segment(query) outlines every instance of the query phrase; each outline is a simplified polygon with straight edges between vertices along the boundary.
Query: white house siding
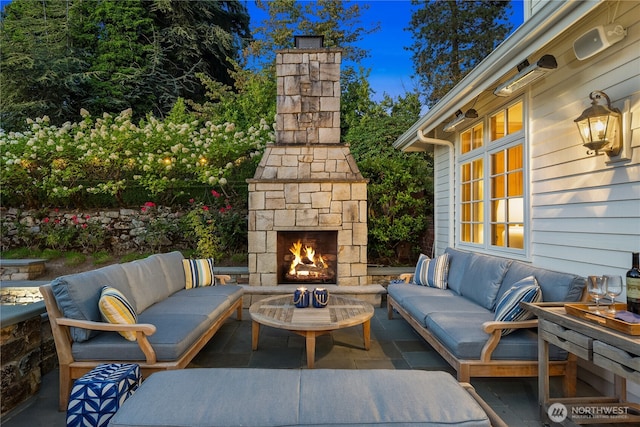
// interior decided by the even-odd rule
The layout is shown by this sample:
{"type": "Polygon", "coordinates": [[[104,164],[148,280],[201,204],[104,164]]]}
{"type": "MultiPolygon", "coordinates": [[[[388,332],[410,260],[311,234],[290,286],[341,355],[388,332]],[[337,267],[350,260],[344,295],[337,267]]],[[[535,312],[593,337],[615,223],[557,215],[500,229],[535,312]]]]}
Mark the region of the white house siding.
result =
{"type": "Polygon", "coordinates": [[[637,19],[640,14],[640,2],[620,2],[617,21],[627,28],[628,34],[624,40],[587,60],[577,61],[572,49],[573,41],[589,29],[608,22],[614,10],[604,5],[538,54],[552,53],[558,61],[558,69],[533,87],[530,108],[531,240],[531,262],[538,266],[585,275],[610,273],[623,275],[630,266],[630,252],[640,251],[640,139],[637,134],[640,123],[640,61],[639,57],[640,24],[637,19]],[[622,109],[627,98],[631,102],[633,139],[624,143],[632,146],[630,161],[610,162],[607,155],[588,155],[583,147],[574,121],[590,104],[588,96],[592,90],[601,90],[607,93],[616,107],[622,109]]]}
{"type": "MultiPolygon", "coordinates": [[[[608,22],[614,11],[605,4],[540,52],[553,54],[558,62],[558,69],[532,87],[529,120],[530,149],[531,227],[531,262],[538,266],[585,275],[598,274],[624,274],[630,267],[630,252],[640,251],[640,139],[638,135],[640,124],[640,24],[637,19],[640,14],[640,2],[620,2],[617,21],[627,29],[627,38],[585,61],[577,61],[572,48],[574,40],[593,27],[608,22]],[[610,162],[609,156],[588,154],[583,146],[574,121],[590,104],[588,96],[592,90],[602,90],[610,97],[614,106],[623,109],[625,100],[629,100],[632,114],[632,138],[623,142],[631,145],[629,161],[610,162]]],[[[581,361],[581,366],[590,374],[580,376],[599,390],[610,393],[613,387],[611,373],[581,361]]],[[[631,400],[638,401],[640,394],[639,384],[628,383],[631,400]]]]}
{"type": "Polygon", "coordinates": [[[436,146],[434,149],[434,216],[435,220],[434,235],[434,250],[437,255],[442,254],[447,246],[451,246],[449,242],[451,226],[456,221],[452,213],[450,214],[449,206],[453,201],[455,192],[450,191],[451,189],[449,177],[450,169],[449,156],[453,154],[449,147],[436,146]]]}

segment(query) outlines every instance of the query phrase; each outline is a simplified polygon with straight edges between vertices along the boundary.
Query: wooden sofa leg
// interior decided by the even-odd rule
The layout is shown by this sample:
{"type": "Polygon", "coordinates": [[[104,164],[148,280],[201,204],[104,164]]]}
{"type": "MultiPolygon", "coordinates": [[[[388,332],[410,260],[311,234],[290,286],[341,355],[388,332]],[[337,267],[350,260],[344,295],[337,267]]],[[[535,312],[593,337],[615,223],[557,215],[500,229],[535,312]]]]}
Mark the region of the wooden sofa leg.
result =
{"type": "Polygon", "coordinates": [[[59,365],[59,411],[63,412],[67,410],[68,403],[71,390],[73,383],[71,378],[70,371],[68,366],[59,365]]]}
{"type": "Polygon", "coordinates": [[[466,383],[470,383],[470,373],[469,366],[467,365],[460,365],[457,370],[457,381],[459,382],[466,383]]]}
{"type": "Polygon", "coordinates": [[[388,319],[391,320],[393,319],[393,307],[387,299],[387,309],[388,319]]]}
{"type": "Polygon", "coordinates": [[[563,377],[563,392],[565,397],[576,397],[577,379],[577,357],[575,354],[569,353],[565,370],[565,374],[563,377]]]}

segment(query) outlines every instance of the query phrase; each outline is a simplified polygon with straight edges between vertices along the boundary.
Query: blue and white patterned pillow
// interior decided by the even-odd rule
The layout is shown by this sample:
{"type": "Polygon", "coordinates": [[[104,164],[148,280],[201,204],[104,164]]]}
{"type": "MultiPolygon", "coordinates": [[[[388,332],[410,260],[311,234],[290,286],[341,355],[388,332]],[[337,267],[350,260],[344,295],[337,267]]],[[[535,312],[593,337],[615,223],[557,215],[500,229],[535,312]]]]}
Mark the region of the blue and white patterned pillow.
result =
{"type": "MultiPolygon", "coordinates": [[[[534,316],[531,312],[520,307],[520,302],[524,302],[533,303],[542,301],[542,291],[534,276],[529,276],[520,280],[504,293],[496,305],[494,319],[497,321],[517,321],[528,320],[534,316]]],[[[514,331],[514,329],[507,329],[502,332],[503,337],[504,336],[514,331]]]]}
{"type": "Polygon", "coordinates": [[[449,254],[446,253],[439,256],[434,259],[430,259],[427,255],[421,254],[418,260],[414,274],[413,280],[415,284],[443,289],[447,289],[447,281],[449,265],[449,254]]]}

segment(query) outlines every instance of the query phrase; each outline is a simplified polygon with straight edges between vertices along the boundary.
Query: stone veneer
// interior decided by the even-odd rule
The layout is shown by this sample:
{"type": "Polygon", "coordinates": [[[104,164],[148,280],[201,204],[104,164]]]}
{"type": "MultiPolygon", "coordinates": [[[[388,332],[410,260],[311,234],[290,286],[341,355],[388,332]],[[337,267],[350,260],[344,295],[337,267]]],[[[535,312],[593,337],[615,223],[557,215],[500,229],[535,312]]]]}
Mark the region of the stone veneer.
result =
{"type": "Polygon", "coordinates": [[[248,262],[250,286],[274,286],[278,283],[277,231],[337,231],[338,247],[337,286],[358,286],[367,285],[367,180],[363,178],[351,154],[348,146],[340,143],[340,73],[341,51],[337,49],[320,48],[316,49],[288,49],[277,52],[276,61],[278,87],[276,129],[276,142],[267,146],[253,179],[248,180],[249,187],[248,262]]]}

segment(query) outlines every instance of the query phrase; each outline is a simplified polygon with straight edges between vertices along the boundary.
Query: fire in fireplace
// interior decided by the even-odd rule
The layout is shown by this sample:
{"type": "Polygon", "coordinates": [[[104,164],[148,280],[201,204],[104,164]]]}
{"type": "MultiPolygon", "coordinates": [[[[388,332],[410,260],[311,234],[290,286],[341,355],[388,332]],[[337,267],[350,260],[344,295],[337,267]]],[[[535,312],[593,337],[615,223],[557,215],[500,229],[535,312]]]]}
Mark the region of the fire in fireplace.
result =
{"type": "Polygon", "coordinates": [[[279,262],[279,275],[278,284],[331,283],[336,284],[337,266],[337,231],[279,231],[277,241],[277,255],[279,262]]]}

